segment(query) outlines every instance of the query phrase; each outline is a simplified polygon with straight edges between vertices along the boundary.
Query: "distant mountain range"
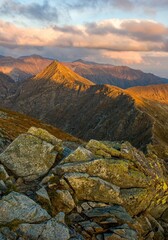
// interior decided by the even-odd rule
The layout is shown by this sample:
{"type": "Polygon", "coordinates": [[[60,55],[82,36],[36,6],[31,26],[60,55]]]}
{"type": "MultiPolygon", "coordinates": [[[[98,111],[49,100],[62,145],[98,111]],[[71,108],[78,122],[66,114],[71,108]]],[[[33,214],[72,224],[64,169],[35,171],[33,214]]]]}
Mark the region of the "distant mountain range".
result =
{"type": "Polygon", "coordinates": [[[135,146],[144,150],[152,144],[155,146],[153,151],[157,151],[161,155],[167,155],[168,132],[168,126],[167,122],[168,116],[168,106],[167,102],[168,90],[168,85],[159,85],[144,87],[137,87],[124,90],[115,86],[107,85],[97,85],[90,81],[80,76],[59,62],[54,61],[34,77],[23,81],[15,88],[15,92],[8,91],[9,93],[1,102],[1,106],[9,108],[29,115],[62,129],[67,132],[85,140],[92,138],[104,140],[113,140],[117,141],[126,140],[130,141],[135,146]]]}
{"type": "MultiPolygon", "coordinates": [[[[168,83],[168,79],[162,78],[154,75],[150,73],[145,73],[139,70],[132,69],[128,67],[124,66],[115,66],[108,64],[101,64],[83,60],[79,58],[79,60],[72,62],[64,62],[63,64],[65,65],[78,74],[83,77],[88,79],[96,84],[108,84],[112,85],[117,86],[124,89],[135,86],[142,86],[154,84],[163,84],[168,83]]],[[[7,57],[0,56],[0,71],[10,76],[13,80],[18,81],[26,79],[35,75],[40,72],[46,67],[53,61],[52,59],[44,58],[38,55],[32,55],[30,56],[25,56],[17,58],[7,57]]]]}

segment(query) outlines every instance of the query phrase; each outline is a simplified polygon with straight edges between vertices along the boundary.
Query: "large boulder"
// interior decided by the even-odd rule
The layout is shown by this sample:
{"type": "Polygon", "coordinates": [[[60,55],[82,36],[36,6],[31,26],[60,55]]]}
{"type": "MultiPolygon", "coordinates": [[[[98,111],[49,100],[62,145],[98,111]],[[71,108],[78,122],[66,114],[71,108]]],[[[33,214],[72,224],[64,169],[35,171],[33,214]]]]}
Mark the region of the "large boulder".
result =
{"type": "MultiPolygon", "coordinates": [[[[45,130],[45,135],[41,136],[42,134],[40,130],[41,135],[37,135],[39,130],[35,131],[35,135],[29,134],[33,132],[32,130],[27,134],[23,134],[16,138],[0,156],[0,160],[7,168],[13,172],[16,176],[25,178],[27,180],[32,180],[36,179],[45,174],[46,174],[53,165],[56,159],[57,153],[56,149],[55,148],[57,141],[54,141],[50,135],[50,133],[47,139],[47,133],[45,130]],[[51,144],[54,143],[55,145],[51,144]]],[[[58,142],[59,147],[60,146],[60,142],[58,142]]]]}
{"type": "Polygon", "coordinates": [[[69,173],[64,175],[64,179],[68,182],[71,188],[72,189],[73,189],[78,200],[85,200],[98,201],[107,203],[111,203],[122,204],[122,200],[120,197],[120,188],[99,178],[100,177],[91,177],[87,174],[77,173],[69,173]]]}
{"type": "Polygon", "coordinates": [[[6,196],[3,197],[0,201],[0,225],[9,225],[21,223],[27,222],[25,223],[34,223],[41,222],[47,220],[51,218],[49,214],[39,205],[28,197],[22,194],[16,192],[12,192],[6,196]]]}
{"type": "Polygon", "coordinates": [[[91,176],[99,177],[122,188],[139,187],[145,187],[149,185],[150,181],[150,177],[148,177],[142,172],[134,167],[132,162],[122,159],[94,159],[96,160],[92,160],[85,162],[78,162],[62,164],[59,165],[55,168],[54,172],[59,175],[64,174],[70,172],[75,172],[86,173],[90,175],[91,176]]]}

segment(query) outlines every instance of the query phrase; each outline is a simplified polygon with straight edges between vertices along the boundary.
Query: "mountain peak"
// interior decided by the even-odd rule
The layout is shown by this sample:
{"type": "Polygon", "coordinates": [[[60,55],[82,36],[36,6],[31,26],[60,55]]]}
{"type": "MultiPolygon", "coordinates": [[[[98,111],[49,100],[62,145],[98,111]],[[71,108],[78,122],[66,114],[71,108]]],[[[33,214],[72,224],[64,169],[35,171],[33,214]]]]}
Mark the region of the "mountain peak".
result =
{"type": "Polygon", "coordinates": [[[90,81],[80,76],[74,72],[70,69],[65,66],[58,61],[56,60],[55,60],[41,72],[34,77],[35,80],[41,79],[45,79],[52,80],[56,82],[65,82],[77,83],[81,85],[81,84],[88,85],[92,85],[94,84],[90,81]]]}

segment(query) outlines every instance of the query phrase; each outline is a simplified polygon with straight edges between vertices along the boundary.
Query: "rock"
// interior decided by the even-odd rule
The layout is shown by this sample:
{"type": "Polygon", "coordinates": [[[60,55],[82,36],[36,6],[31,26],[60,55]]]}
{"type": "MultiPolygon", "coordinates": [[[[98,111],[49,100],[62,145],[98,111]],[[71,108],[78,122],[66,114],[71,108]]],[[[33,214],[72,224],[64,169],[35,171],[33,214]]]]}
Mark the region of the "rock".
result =
{"type": "Polygon", "coordinates": [[[167,208],[162,215],[161,218],[164,222],[168,223],[168,208],[167,208]]]}
{"type": "Polygon", "coordinates": [[[39,205],[25,195],[16,192],[12,192],[6,196],[3,197],[0,201],[0,225],[14,224],[19,223],[25,222],[30,223],[35,223],[43,221],[50,219],[50,215],[39,205]]]}
{"type": "Polygon", "coordinates": [[[91,221],[87,220],[89,221],[84,221],[79,223],[79,224],[84,230],[85,231],[90,234],[93,235],[95,233],[103,232],[103,228],[96,223],[92,221],[91,221]]]}
{"type": "Polygon", "coordinates": [[[7,187],[3,180],[0,180],[0,192],[6,192],[7,191],[7,187]]]}
{"type": "Polygon", "coordinates": [[[99,177],[113,184],[123,188],[140,187],[146,187],[148,186],[150,182],[150,178],[145,176],[144,173],[135,168],[132,163],[127,160],[123,160],[117,159],[119,160],[109,159],[94,159],[96,160],[91,160],[86,162],[68,163],[59,165],[53,170],[56,174],[61,175],[62,175],[68,172],[75,172],[86,173],[92,176],[99,177]]]}
{"type": "Polygon", "coordinates": [[[3,235],[5,238],[5,239],[9,240],[7,239],[12,240],[17,240],[17,234],[9,229],[8,227],[4,227],[0,229],[0,231],[3,235]]]}
{"type": "Polygon", "coordinates": [[[0,240],[7,240],[5,236],[1,233],[0,234],[0,240]]]}
{"type": "Polygon", "coordinates": [[[70,236],[68,227],[65,225],[64,220],[61,220],[61,223],[60,220],[60,216],[58,216],[63,214],[61,212],[60,214],[56,216],[57,217],[51,219],[45,223],[37,224],[20,224],[17,231],[18,232],[20,236],[26,237],[26,239],[36,239],[55,240],[66,240],[70,239],[70,236]]]}
{"type": "Polygon", "coordinates": [[[53,165],[55,161],[57,153],[54,149],[54,145],[53,145],[34,136],[27,134],[22,134],[11,143],[7,148],[0,156],[0,161],[17,176],[19,177],[23,177],[28,180],[32,180],[36,179],[45,174],[46,174],[53,165]]]}
{"type": "Polygon", "coordinates": [[[83,147],[78,147],[75,151],[71,153],[65,158],[61,161],[61,165],[62,163],[75,162],[81,162],[91,160],[93,157],[94,159],[94,154],[90,151],[86,149],[83,147]]]}
{"type": "Polygon", "coordinates": [[[0,180],[5,180],[9,178],[9,176],[7,172],[2,164],[0,164],[0,180]]]}
{"type": "Polygon", "coordinates": [[[36,192],[36,196],[37,200],[46,210],[50,210],[51,206],[51,203],[50,198],[47,191],[43,186],[42,188],[37,191],[36,192]]]}
{"type": "Polygon", "coordinates": [[[96,155],[101,157],[110,158],[113,156],[114,157],[120,157],[122,156],[120,151],[119,151],[113,147],[114,145],[110,143],[112,142],[101,141],[93,140],[93,139],[91,140],[87,143],[86,148],[93,152],[96,155]]]}
{"type": "Polygon", "coordinates": [[[124,204],[123,204],[127,211],[133,216],[138,214],[141,212],[145,211],[148,207],[149,206],[151,201],[153,197],[153,194],[149,192],[145,189],[141,188],[132,188],[128,189],[122,189],[121,191],[121,195],[124,202],[124,204]]]}
{"type": "Polygon", "coordinates": [[[108,203],[113,203],[120,204],[122,203],[122,199],[120,197],[120,188],[105,181],[97,177],[91,177],[87,174],[75,173],[69,173],[64,175],[64,177],[74,191],[78,200],[98,201],[108,203]]]}
{"type": "Polygon", "coordinates": [[[54,136],[45,130],[40,128],[32,127],[28,130],[28,133],[39,138],[40,139],[46,142],[50,143],[55,146],[55,150],[59,152],[62,152],[63,150],[62,140],[59,139],[54,136]]]}
{"type": "Polygon", "coordinates": [[[68,213],[72,211],[75,207],[75,203],[69,191],[67,190],[56,190],[54,194],[53,192],[51,198],[53,209],[54,207],[54,213],[63,212],[68,213]]]}
{"type": "Polygon", "coordinates": [[[102,207],[91,209],[83,212],[89,218],[97,218],[104,219],[113,218],[117,219],[118,223],[133,223],[133,221],[132,217],[128,214],[124,208],[118,205],[114,205],[112,206],[102,207]]]}
{"type": "Polygon", "coordinates": [[[130,228],[128,228],[130,227],[126,224],[116,227],[112,228],[110,228],[111,232],[112,232],[117,235],[121,237],[122,238],[130,240],[134,239],[134,240],[138,239],[137,236],[137,235],[136,231],[130,228]]]}

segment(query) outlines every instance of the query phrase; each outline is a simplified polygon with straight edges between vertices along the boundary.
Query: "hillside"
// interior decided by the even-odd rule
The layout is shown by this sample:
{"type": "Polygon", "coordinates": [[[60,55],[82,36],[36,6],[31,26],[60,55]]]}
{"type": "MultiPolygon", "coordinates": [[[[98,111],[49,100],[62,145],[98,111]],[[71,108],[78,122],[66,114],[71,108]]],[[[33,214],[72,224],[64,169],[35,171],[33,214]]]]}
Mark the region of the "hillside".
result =
{"type": "Polygon", "coordinates": [[[0,152],[12,141],[21,134],[27,132],[28,129],[33,126],[36,127],[45,129],[58,138],[59,138],[65,141],[80,142],[82,142],[81,141],[74,137],[66,133],[61,130],[54,127],[50,125],[45,124],[41,122],[40,121],[25,115],[11,111],[6,109],[1,109],[0,107],[0,152]]]}
{"type": "Polygon", "coordinates": [[[7,97],[7,96],[11,94],[12,88],[14,91],[15,85],[15,83],[13,79],[12,79],[7,75],[1,72],[0,73],[0,101],[1,101],[7,97]]]}
{"type": "Polygon", "coordinates": [[[168,79],[161,78],[150,73],[145,73],[139,70],[137,70],[130,68],[126,66],[115,66],[108,64],[101,64],[89,62],[81,60],[77,60],[77,61],[70,63],[63,63],[67,66],[80,75],[88,79],[97,84],[108,84],[112,85],[117,86],[124,89],[135,86],[142,86],[154,84],[168,83],[168,79]]]}

